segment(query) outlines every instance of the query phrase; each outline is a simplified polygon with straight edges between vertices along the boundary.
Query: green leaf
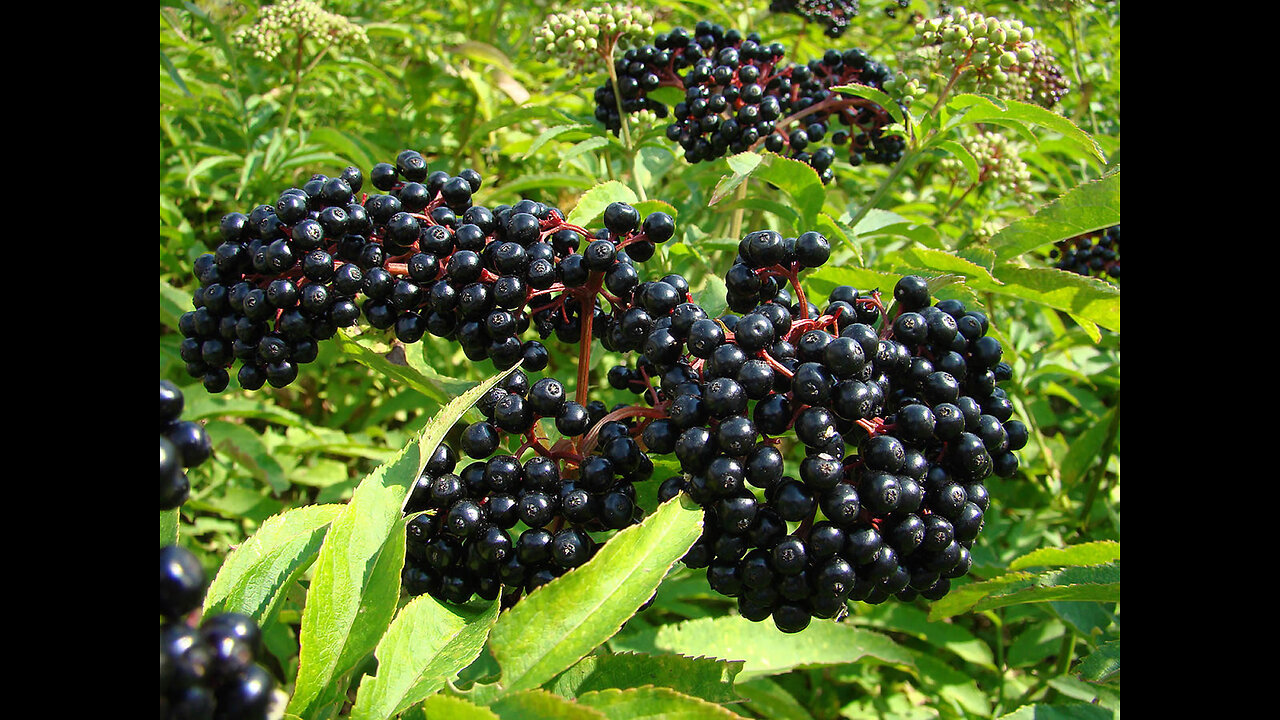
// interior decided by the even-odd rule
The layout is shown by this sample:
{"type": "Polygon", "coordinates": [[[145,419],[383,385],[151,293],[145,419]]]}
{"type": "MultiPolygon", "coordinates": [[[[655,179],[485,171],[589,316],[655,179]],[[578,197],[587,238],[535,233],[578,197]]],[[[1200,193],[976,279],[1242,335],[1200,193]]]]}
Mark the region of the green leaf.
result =
{"type": "Polygon", "coordinates": [[[995,277],[1003,284],[992,290],[994,293],[1044,305],[1090,321],[1115,332],[1120,333],[1120,288],[1101,280],[1051,268],[1022,268],[1009,265],[1001,265],[996,268],[995,277]]]}
{"type": "Polygon", "coordinates": [[[165,547],[177,543],[179,538],[179,509],[175,508],[170,510],[164,510],[160,512],[160,547],[165,547]]]}
{"type": "Polygon", "coordinates": [[[428,595],[422,595],[411,601],[399,611],[375,650],[378,663],[377,674],[361,681],[350,717],[354,720],[384,720],[438,691],[445,683],[479,656],[493,624],[496,620],[500,604],[497,600],[478,606],[457,607],[444,604],[428,595]]]}
{"type": "Polygon", "coordinates": [[[716,703],[731,702],[740,699],[734,689],[734,678],[741,671],[742,663],[709,658],[693,658],[677,655],[623,652],[623,653],[588,656],[558,677],[548,688],[556,693],[570,697],[597,690],[634,688],[649,685],[668,687],[682,693],[716,703]]]}
{"type": "Polygon", "coordinates": [[[1013,712],[1000,716],[996,720],[1113,720],[1118,714],[1102,707],[1086,703],[1055,704],[1035,704],[1024,706],[1013,712]]]}
{"type": "Polygon", "coordinates": [[[1082,432],[1073,438],[1067,453],[1060,466],[1060,476],[1063,487],[1071,488],[1075,486],[1083,479],[1090,469],[1100,462],[1106,463],[1108,458],[1102,456],[1117,422],[1116,417],[1117,408],[1113,407],[1104,415],[1091,424],[1082,432]]]}
{"type": "Polygon", "coordinates": [[[643,687],[626,689],[611,689],[588,693],[579,696],[578,703],[598,710],[611,720],[641,720],[648,718],[667,720],[694,720],[704,718],[708,719],[735,720],[743,717],[726,708],[664,687],[643,687]]]}
{"type": "Polygon", "coordinates": [[[1070,120],[1040,106],[1015,100],[1005,99],[997,101],[990,97],[970,94],[959,94],[948,100],[947,105],[953,110],[964,110],[963,115],[956,119],[956,124],[968,124],[1012,122],[1024,123],[1041,127],[1059,133],[1088,151],[1101,164],[1105,165],[1106,157],[1102,149],[1092,137],[1083,131],[1070,120]]]}
{"type": "Polygon", "coordinates": [[[977,162],[972,153],[965,146],[958,142],[953,140],[944,140],[937,143],[936,147],[940,150],[947,152],[961,162],[966,172],[968,178],[974,181],[981,176],[981,172],[977,162]]]}
{"type": "Polygon", "coordinates": [[[768,152],[761,154],[747,152],[726,158],[733,174],[720,179],[707,205],[714,206],[734,191],[749,177],[754,177],[772,185],[788,195],[797,207],[805,227],[810,228],[814,223],[825,202],[826,190],[817,172],[809,164],[768,152]]]}
{"type": "Polygon", "coordinates": [[[804,706],[782,686],[767,677],[759,677],[749,682],[739,683],[735,688],[745,700],[744,707],[758,716],[775,720],[815,720],[804,706]]]}
{"type": "Polygon", "coordinates": [[[503,696],[488,707],[503,720],[607,720],[607,716],[599,711],[541,689],[532,689],[503,696]]]}
{"type": "Polygon", "coordinates": [[[490,709],[474,704],[462,697],[437,693],[403,714],[401,720],[437,720],[443,718],[450,720],[499,720],[499,716],[490,709]]]}
{"type": "Polygon", "coordinates": [[[1000,283],[986,268],[948,251],[917,247],[909,247],[893,254],[893,258],[900,260],[914,270],[925,270],[964,277],[966,283],[976,290],[984,291],[995,289],[1000,283]]]}
{"type": "Polygon", "coordinates": [[[1036,574],[1021,572],[1007,574],[990,580],[962,585],[932,605],[929,617],[933,621],[971,611],[976,612],[1017,604],[1062,601],[1118,602],[1120,598],[1120,566],[1117,562],[1099,566],[1073,567],[1036,574]]]}
{"type": "Polygon", "coordinates": [[[238,612],[253,616],[262,626],[271,618],[280,600],[288,589],[312,564],[330,524],[342,511],[342,506],[330,504],[298,507],[267,519],[256,532],[227,555],[207,591],[203,615],[208,616],[224,612],[238,612]]]}
{"type": "Polygon", "coordinates": [[[545,130],[537,136],[526,151],[522,158],[526,160],[533,156],[542,146],[559,135],[566,132],[592,129],[591,125],[579,123],[568,123],[554,126],[545,130]]]}
{"type": "Polygon", "coordinates": [[[491,650],[502,671],[502,687],[509,692],[538,687],[566,669],[609,638],[649,599],[673,564],[690,548],[702,530],[702,512],[680,497],[664,503],[639,524],[622,530],[606,542],[589,562],[544,585],[502,615],[491,633],[491,650]]]}
{"type": "Polygon", "coordinates": [[[611,180],[599,184],[584,193],[566,219],[570,223],[584,227],[591,225],[601,216],[606,208],[613,202],[621,202],[629,204],[633,204],[638,201],[638,197],[632,189],[619,181],[611,180]]]}
{"type": "Polygon", "coordinates": [[[784,633],[770,623],[759,623],[734,615],[698,619],[663,626],[657,631],[654,642],[659,649],[684,655],[699,657],[714,657],[745,662],[738,681],[787,672],[795,668],[852,663],[867,656],[888,663],[909,666],[913,664],[910,654],[888,637],[876,632],[833,621],[816,620],[799,633],[784,633]]]}
{"type": "Polygon", "coordinates": [[[291,487],[285,471],[263,440],[262,436],[246,425],[215,420],[207,423],[205,427],[210,437],[214,439],[214,447],[217,452],[235,458],[240,465],[251,473],[255,479],[270,486],[273,491],[281,494],[291,487]]]}
{"type": "Polygon", "coordinates": [[[1084,658],[1075,669],[1083,679],[1093,682],[1106,682],[1112,680],[1120,673],[1120,641],[1116,640],[1104,643],[1094,652],[1084,658]]]}
{"type": "Polygon", "coordinates": [[[526,129],[530,120],[543,119],[561,123],[570,122],[574,119],[562,111],[546,106],[529,106],[519,108],[512,111],[498,116],[480,125],[473,133],[473,137],[481,138],[497,130],[510,127],[526,129]]]}
{"type": "Polygon", "coordinates": [[[400,565],[396,565],[393,587],[382,582],[378,572],[385,550],[404,552],[403,506],[409,490],[448,430],[483,394],[516,369],[518,365],[492,377],[449,402],[406,447],[360,482],[344,510],[334,521],[321,548],[303,612],[300,634],[299,671],[288,711],[304,716],[310,716],[325,695],[344,692],[334,682],[374,647],[390,620],[398,595],[400,565]]]}
{"type": "Polygon", "coordinates": [[[990,646],[960,624],[929,622],[925,612],[914,606],[901,603],[886,603],[876,606],[859,620],[877,629],[910,635],[926,642],[930,647],[950,652],[966,662],[993,670],[997,669],[990,646]]]}
{"type": "Polygon", "coordinates": [[[397,343],[384,351],[374,346],[383,339],[370,335],[358,334],[346,329],[340,329],[333,339],[341,351],[362,365],[398,381],[440,404],[465,389],[459,387],[459,382],[468,387],[473,383],[445,378],[431,371],[434,375],[428,373],[422,364],[411,365],[408,358],[409,352],[404,345],[397,343]]]}
{"type": "Polygon", "coordinates": [[[1120,560],[1120,542],[1105,540],[1083,543],[1062,548],[1040,548],[1013,561],[1009,566],[1010,572],[1032,567],[1085,566],[1110,563],[1120,560]]]}
{"type": "Polygon", "coordinates": [[[834,91],[846,95],[864,98],[873,101],[888,113],[896,123],[905,124],[905,119],[901,108],[898,103],[887,94],[882,91],[865,85],[853,84],[831,88],[834,91]]]}
{"type": "Polygon", "coordinates": [[[1003,261],[1038,248],[1046,248],[1057,242],[1120,223],[1120,172],[1116,171],[1099,179],[1085,182],[1067,192],[1032,215],[1012,223],[998,231],[988,242],[988,246],[1003,261]]]}
{"type": "Polygon", "coordinates": [[[161,278],[159,291],[160,299],[160,323],[176,330],[178,325],[179,318],[186,312],[193,309],[191,294],[174,287],[161,278]]]}
{"type": "Polygon", "coordinates": [[[606,146],[610,143],[610,138],[603,136],[594,136],[581,141],[575,144],[560,155],[560,167],[562,167],[570,160],[578,156],[606,146]]]}

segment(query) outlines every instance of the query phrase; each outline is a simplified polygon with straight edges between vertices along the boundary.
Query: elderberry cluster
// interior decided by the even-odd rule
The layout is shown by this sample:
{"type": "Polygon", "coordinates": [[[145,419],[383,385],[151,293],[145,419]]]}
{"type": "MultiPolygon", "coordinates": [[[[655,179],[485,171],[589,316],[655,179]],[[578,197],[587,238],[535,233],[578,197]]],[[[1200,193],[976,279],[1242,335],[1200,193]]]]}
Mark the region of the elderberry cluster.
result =
{"type": "Polygon", "coordinates": [[[789,239],[769,230],[747,234],[726,279],[731,314],[712,319],[695,303],[681,303],[657,321],[634,371],[659,383],[648,387],[660,412],[644,425],[641,437],[649,453],[674,454],[683,472],[662,482],[660,500],[686,492],[705,509],[704,533],[683,560],[688,567],[707,568],[708,583],[717,593],[737,598],[741,615],[757,621],[770,617],[785,632],[802,630],[813,617],[840,617],[849,599],[877,603],[888,599],[941,598],[973,562],[969,553],[990,502],[983,480],[991,474],[1013,475],[1027,432],[998,383],[1012,376],[984,315],[949,299],[932,304],[925,280],[908,275],[895,286],[896,314],[888,318],[878,293],[836,287],[821,310],[802,296],[797,273],[826,263],[831,250],[824,236],[811,232],[789,239]],[[787,473],[783,451],[792,436],[804,449],[796,475],[787,473]]]}
{"type": "Polygon", "coordinates": [[[181,418],[185,401],[182,391],[172,382],[160,379],[160,511],[180,507],[189,497],[190,483],[185,470],[199,465],[209,458],[212,453],[211,441],[205,429],[198,423],[181,418]]]}
{"type": "Polygon", "coordinates": [[[406,149],[393,162],[374,165],[368,179],[375,193],[360,193],[366,179],[358,168],[350,167],[334,178],[316,174],[300,188],[285,189],[275,203],[225,215],[220,224],[221,244],[195,261],[194,309],[180,317],[180,353],[191,376],[201,378],[207,390],[218,393],[229,385],[229,368],[238,360],[237,380],[242,388],[285,387],[297,379],[299,366],[317,359],[320,342],[363,320],[376,329],[391,329],[401,343],[417,342],[427,334],[458,341],[469,360],[490,359],[503,370],[523,361],[525,369],[540,370],[547,364],[547,350],[540,341],[522,339],[531,324],[544,339],[553,333],[575,342],[581,314],[598,308],[577,301],[594,294],[587,285],[593,271],[604,271],[621,282],[675,232],[671,216],[657,211],[642,219],[634,207],[618,203],[607,209],[604,228],[592,231],[566,222],[560,210],[529,199],[490,208],[472,203],[472,195],[482,187],[482,176],[468,168],[455,175],[430,168],[421,153],[406,149]]]}
{"type": "Polygon", "coordinates": [[[1108,277],[1116,280],[1120,279],[1120,224],[1083,234],[1057,242],[1049,254],[1055,268],[1087,276],[1108,277]]]}
{"type": "Polygon", "coordinates": [[[810,164],[827,183],[834,179],[835,148],[818,144],[827,139],[835,146],[848,145],[848,160],[855,167],[864,161],[891,164],[900,159],[905,146],[901,137],[884,133],[892,119],[886,110],[874,102],[836,92],[831,88],[857,84],[883,90],[894,81],[887,66],[869,58],[861,49],[831,50],[805,64],[784,63],[785,47],[778,43],[765,43],[757,33],[744,34],[703,20],[691,32],[681,27],[655,37],[653,44],[629,50],[616,61],[618,88],[609,82],[595,91],[596,118],[616,133],[621,125],[616,95],[620,95],[624,113],[649,109],[666,118],[668,108],[647,95],[661,87],[677,87],[685,96],[671,108],[667,137],[680,145],[688,162],[695,163],[762,148],[810,164]]]}
{"type": "Polygon", "coordinates": [[[859,14],[861,7],[861,0],[770,0],[769,11],[776,13],[787,13],[800,16],[807,22],[824,25],[824,32],[828,37],[837,38],[843,35],[853,18],[859,14]]]}
{"type": "Polygon", "coordinates": [[[652,477],[653,465],[624,422],[604,420],[606,411],[600,400],[583,405],[567,397],[563,384],[553,378],[530,379],[517,369],[476,403],[485,418],[464,427],[456,445],[471,461],[459,469],[460,455],[442,442],[412,488],[404,510],[413,516],[407,527],[407,560],[403,575],[405,591],[413,595],[427,593],[446,602],[464,603],[476,595],[491,601],[500,595],[505,605],[592,558],[601,542],[590,534],[623,529],[643,517],[632,484],[652,477]],[[535,427],[543,419],[552,421],[562,440],[548,449],[535,427]],[[578,447],[598,450],[579,456],[573,441],[590,434],[578,447]],[[521,443],[509,453],[502,445],[510,437],[521,443]],[[538,451],[524,458],[526,450],[538,451]]]}
{"type": "Polygon", "coordinates": [[[195,555],[181,546],[171,545],[160,549],[160,719],[210,718],[214,720],[266,720],[275,697],[276,683],[270,673],[257,663],[261,645],[261,630],[250,616],[229,612],[208,616],[196,627],[184,619],[202,604],[206,590],[204,570],[195,555]]]}

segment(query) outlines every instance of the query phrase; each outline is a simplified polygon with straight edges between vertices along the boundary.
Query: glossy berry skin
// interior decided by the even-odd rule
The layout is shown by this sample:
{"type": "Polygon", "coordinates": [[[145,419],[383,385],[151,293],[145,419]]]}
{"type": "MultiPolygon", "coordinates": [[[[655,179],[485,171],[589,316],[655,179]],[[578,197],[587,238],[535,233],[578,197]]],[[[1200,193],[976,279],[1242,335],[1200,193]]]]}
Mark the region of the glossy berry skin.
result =
{"type": "Polygon", "coordinates": [[[199,607],[204,599],[206,575],[202,565],[192,552],[176,544],[160,548],[160,614],[164,617],[174,619],[182,617],[199,607]]]}

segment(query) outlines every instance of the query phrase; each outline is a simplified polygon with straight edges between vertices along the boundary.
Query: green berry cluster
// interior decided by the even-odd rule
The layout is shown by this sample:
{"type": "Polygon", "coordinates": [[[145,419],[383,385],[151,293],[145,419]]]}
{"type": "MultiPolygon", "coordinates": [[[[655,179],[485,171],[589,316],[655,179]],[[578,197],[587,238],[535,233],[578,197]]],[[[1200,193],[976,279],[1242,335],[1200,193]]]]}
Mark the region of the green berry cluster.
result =
{"type": "Polygon", "coordinates": [[[236,42],[251,50],[255,57],[271,63],[282,51],[286,42],[293,38],[303,39],[316,38],[335,46],[348,47],[368,45],[368,37],[363,28],[340,15],[327,11],[312,0],[283,0],[278,3],[262,8],[256,22],[252,25],[239,29],[233,36],[236,42]]]}
{"type": "Polygon", "coordinates": [[[534,38],[534,49],[538,60],[545,61],[555,57],[583,62],[600,53],[607,53],[615,46],[629,47],[640,43],[654,21],[650,12],[636,6],[620,3],[599,5],[588,8],[577,8],[548,16],[534,38]]]}
{"type": "MultiPolygon", "coordinates": [[[[967,177],[970,184],[989,184],[1004,194],[1023,198],[1031,193],[1031,174],[1028,166],[1020,157],[1016,144],[997,132],[981,132],[960,141],[977,162],[979,169],[979,178],[967,177]]],[[[954,158],[946,158],[939,162],[939,172],[960,182],[968,174],[961,162],[954,158]]]]}
{"type": "Polygon", "coordinates": [[[934,75],[945,79],[956,78],[954,89],[961,92],[986,93],[1000,97],[1036,103],[1044,107],[1052,107],[1066,94],[1069,84],[1052,54],[1043,43],[1035,40],[1035,29],[1017,20],[1002,20],[958,7],[944,15],[924,20],[917,24],[912,51],[903,65],[907,72],[934,75]]]}

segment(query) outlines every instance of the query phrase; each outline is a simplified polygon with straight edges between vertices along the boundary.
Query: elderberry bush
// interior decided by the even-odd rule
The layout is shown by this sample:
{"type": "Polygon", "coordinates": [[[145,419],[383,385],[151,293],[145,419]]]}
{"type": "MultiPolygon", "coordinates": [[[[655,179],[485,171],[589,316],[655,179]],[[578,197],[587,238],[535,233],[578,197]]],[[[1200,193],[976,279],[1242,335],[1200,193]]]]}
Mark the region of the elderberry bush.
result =
{"type": "Polygon", "coordinates": [[[685,94],[671,109],[666,136],[680,145],[688,162],[695,163],[762,148],[810,164],[826,183],[833,181],[837,148],[845,148],[849,163],[856,166],[865,161],[891,165],[901,158],[905,145],[901,137],[884,133],[892,119],[886,110],[875,102],[834,92],[833,88],[856,83],[881,90],[894,85],[891,70],[859,49],[827,50],[822,57],[803,63],[784,63],[786,49],[779,43],[765,43],[757,33],[746,34],[702,20],[690,31],[680,27],[656,36],[653,43],[626,51],[616,62],[617,87],[610,81],[595,91],[596,118],[615,133],[621,127],[617,96],[625,113],[653,110],[661,117],[668,117],[667,108],[648,95],[659,88],[674,87],[685,94]]]}
{"type": "Polygon", "coordinates": [[[257,662],[261,648],[261,631],[250,616],[230,612],[211,615],[195,626],[185,619],[203,603],[206,590],[205,573],[197,558],[188,550],[175,544],[160,549],[160,719],[210,718],[217,720],[266,720],[275,696],[276,683],[272,675],[257,662]]]}
{"type": "MultiPolygon", "coordinates": [[[[390,329],[402,343],[414,343],[429,334],[459,342],[469,360],[490,360],[501,370],[519,363],[533,372],[546,366],[548,353],[541,341],[552,335],[576,342],[584,317],[602,313],[597,291],[602,283],[617,292],[636,277],[634,264],[648,259],[675,232],[672,217],[658,211],[642,218],[633,207],[618,202],[606,210],[603,227],[592,231],[567,222],[561,210],[529,199],[490,208],[471,202],[483,181],[478,172],[467,168],[455,175],[430,168],[419,152],[405,149],[393,163],[377,163],[366,178],[373,192],[361,192],[367,181],[362,171],[351,166],[335,177],[316,175],[301,187],[285,189],[273,205],[264,204],[222,217],[218,247],[196,259],[193,309],[180,317],[180,353],[189,374],[214,393],[229,387],[231,369],[238,360],[237,380],[241,388],[286,387],[297,379],[300,367],[317,359],[320,344],[341,329],[363,322],[377,329],[390,329]],[[541,339],[524,339],[532,325],[541,339]]],[[[597,329],[607,331],[607,318],[597,329]]]]}
{"type": "Polygon", "coordinates": [[[191,486],[185,470],[200,465],[212,455],[212,442],[202,425],[182,418],[185,400],[182,390],[171,382],[161,378],[160,383],[160,511],[169,510],[181,506],[189,497],[191,486]]]}
{"type": "Polygon", "coordinates": [[[1049,256],[1057,269],[1087,276],[1104,277],[1119,281],[1120,277],[1120,225],[1113,226],[1086,233],[1055,243],[1055,247],[1050,250],[1049,256]]]}

